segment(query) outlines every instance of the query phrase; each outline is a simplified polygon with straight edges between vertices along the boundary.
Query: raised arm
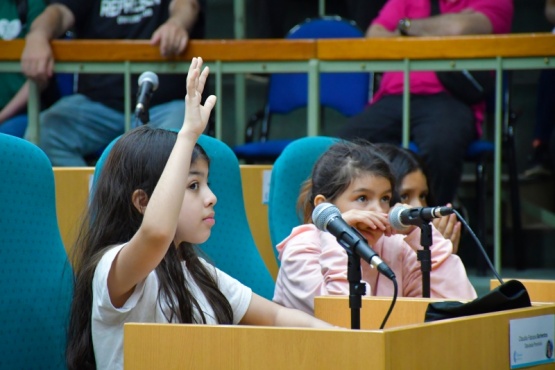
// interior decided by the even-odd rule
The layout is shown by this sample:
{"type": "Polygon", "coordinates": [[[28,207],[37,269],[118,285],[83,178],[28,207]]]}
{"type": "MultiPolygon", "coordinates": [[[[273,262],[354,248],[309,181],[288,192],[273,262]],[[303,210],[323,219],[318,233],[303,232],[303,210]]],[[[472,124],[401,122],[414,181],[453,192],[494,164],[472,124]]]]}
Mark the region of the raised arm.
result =
{"type": "Polygon", "coordinates": [[[199,5],[197,0],[172,0],[169,6],[169,10],[170,16],[167,21],[158,28],[151,37],[151,45],[159,45],[161,55],[166,56],[178,55],[186,48],[189,38],[189,34],[193,27],[197,19],[199,12],[199,5]]]}
{"type": "Polygon", "coordinates": [[[75,19],[71,10],[64,5],[60,4],[52,4],[47,7],[34,21],[29,32],[26,37],[26,41],[21,60],[22,72],[28,77],[44,85],[46,84],[48,79],[52,76],[53,72],[54,59],[50,45],[50,41],[62,35],[73,26],[75,19]]]}
{"type": "Polygon", "coordinates": [[[111,300],[115,307],[119,307],[129,298],[135,285],[144,279],[162,260],[175,237],[178,219],[186,189],[188,185],[187,181],[193,149],[195,144],[205,128],[211,111],[216,101],[215,95],[207,98],[204,106],[201,105],[201,97],[209,71],[206,67],[201,74],[202,58],[193,58],[187,77],[187,94],[185,98],[185,117],[182,128],[177,135],[177,139],[163,172],[147,204],[141,226],[129,242],[122,249],[112,265],[108,278],[108,288],[111,300]]]}

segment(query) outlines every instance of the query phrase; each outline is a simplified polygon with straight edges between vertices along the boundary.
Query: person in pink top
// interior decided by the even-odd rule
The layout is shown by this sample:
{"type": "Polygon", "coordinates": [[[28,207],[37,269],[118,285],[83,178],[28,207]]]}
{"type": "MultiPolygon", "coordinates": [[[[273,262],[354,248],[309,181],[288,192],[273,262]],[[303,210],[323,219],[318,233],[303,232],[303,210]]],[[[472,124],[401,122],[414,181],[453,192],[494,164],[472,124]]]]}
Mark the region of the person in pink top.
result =
{"type": "MultiPolygon", "coordinates": [[[[303,185],[298,204],[304,215],[304,224],[293,229],[291,234],[277,246],[281,263],[276,282],[273,301],[286,307],[299,309],[308,313],[313,313],[314,297],[325,295],[349,295],[349,285],[347,274],[347,253],[332,234],[318,230],[311,220],[312,212],[317,205],[323,202],[333,203],[340,211],[344,220],[359,231],[385,263],[395,272],[401,297],[422,297],[422,274],[416,251],[420,249],[420,228],[411,228],[404,234],[393,234],[388,219],[388,214],[394,198],[395,181],[387,161],[371,143],[338,142],[322,155],[314,166],[311,177],[303,185]]],[[[430,274],[430,295],[437,298],[474,299],[477,295],[467,276],[466,271],[459,257],[452,253],[453,245],[432,225],[432,237],[433,243],[431,247],[432,270],[430,274]]],[[[374,296],[393,296],[393,283],[367,263],[361,260],[362,279],[367,285],[366,294],[374,296]]]]}
{"type": "MultiPolygon", "coordinates": [[[[481,134],[480,127],[485,107],[484,102],[472,107],[455,98],[444,89],[434,72],[430,71],[410,72],[411,111],[410,124],[411,140],[418,145],[420,154],[430,171],[430,184],[439,204],[446,204],[453,201],[462,174],[464,153],[469,144],[481,134]]],[[[448,36],[478,34],[498,34],[510,32],[513,10],[512,0],[389,0],[384,6],[377,18],[373,20],[366,33],[366,37],[389,37],[448,36]],[[440,14],[431,16],[431,2],[438,2],[440,14]]],[[[401,143],[402,127],[403,72],[385,72],[371,103],[362,113],[352,119],[338,131],[337,136],[346,139],[363,138],[373,142],[388,142],[396,144],[401,143]]]]}

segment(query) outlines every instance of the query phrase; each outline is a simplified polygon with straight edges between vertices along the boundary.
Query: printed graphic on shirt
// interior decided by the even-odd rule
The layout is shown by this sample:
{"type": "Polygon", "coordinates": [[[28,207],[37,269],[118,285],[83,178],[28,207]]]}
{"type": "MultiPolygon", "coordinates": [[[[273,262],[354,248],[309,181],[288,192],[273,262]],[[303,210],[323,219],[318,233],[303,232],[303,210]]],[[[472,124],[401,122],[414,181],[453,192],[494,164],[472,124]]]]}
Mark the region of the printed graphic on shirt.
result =
{"type": "Polygon", "coordinates": [[[22,25],[19,19],[10,20],[4,19],[0,19],[0,39],[7,40],[12,40],[16,38],[20,33],[22,29],[22,25]]]}
{"type": "Polygon", "coordinates": [[[150,17],[153,15],[153,8],[160,5],[161,0],[102,0],[100,8],[100,17],[112,18],[116,18],[118,24],[133,24],[140,23],[142,19],[150,17]]]}

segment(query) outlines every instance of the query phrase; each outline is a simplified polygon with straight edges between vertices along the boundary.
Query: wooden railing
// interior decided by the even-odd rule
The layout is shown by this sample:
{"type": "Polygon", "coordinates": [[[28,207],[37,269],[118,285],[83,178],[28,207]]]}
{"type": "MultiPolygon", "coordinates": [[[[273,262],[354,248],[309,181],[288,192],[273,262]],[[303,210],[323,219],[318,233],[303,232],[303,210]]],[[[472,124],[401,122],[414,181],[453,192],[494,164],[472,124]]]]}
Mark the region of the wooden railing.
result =
{"type": "MultiPolygon", "coordinates": [[[[202,56],[208,63],[215,78],[216,91],[219,101],[215,109],[217,138],[222,138],[223,126],[222,104],[223,99],[222,74],[298,72],[308,72],[309,102],[307,112],[306,135],[317,135],[319,131],[319,72],[387,71],[396,70],[405,72],[405,89],[403,99],[403,144],[408,145],[409,129],[409,85],[408,72],[416,70],[460,70],[464,69],[495,70],[497,78],[497,92],[501,91],[502,70],[555,68],[555,35],[540,34],[486,35],[482,36],[413,38],[314,40],[222,40],[192,41],[184,53],[178,57],[170,59],[161,57],[157,48],[149,45],[147,41],[117,41],[63,40],[51,42],[56,62],[55,70],[59,72],[102,73],[123,73],[125,77],[126,128],[131,120],[130,74],[150,70],[160,73],[186,72],[190,59],[194,56],[202,56]]],[[[501,135],[502,131],[501,112],[501,94],[496,93],[494,141],[496,146],[494,162],[494,265],[500,270],[501,256],[501,135]]],[[[19,61],[24,45],[22,40],[0,41],[0,71],[20,71],[19,61]]],[[[38,91],[33,83],[31,89],[32,97],[29,102],[30,139],[35,141],[38,136],[38,91]]],[[[238,141],[242,138],[245,119],[244,109],[245,97],[243,93],[235,97],[237,110],[234,126],[238,141]]]]}

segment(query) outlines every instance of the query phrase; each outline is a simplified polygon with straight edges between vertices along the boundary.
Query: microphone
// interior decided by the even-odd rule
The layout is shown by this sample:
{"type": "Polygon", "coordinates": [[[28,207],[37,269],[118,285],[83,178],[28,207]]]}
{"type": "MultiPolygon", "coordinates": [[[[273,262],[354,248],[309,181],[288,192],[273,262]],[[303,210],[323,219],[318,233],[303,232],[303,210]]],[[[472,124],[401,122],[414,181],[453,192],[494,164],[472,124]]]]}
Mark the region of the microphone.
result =
{"type": "Polygon", "coordinates": [[[425,223],[428,223],[434,219],[454,213],[454,210],[450,207],[443,206],[433,207],[422,207],[408,208],[402,205],[397,205],[389,212],[389,221],[391,226],[398,231],[403,231],[411,225],[417,226],[421,226],[425,223]]]}
{"type": "Polygon", "coordinates": [[[387,264],[383,262],[376,252],[369,246],[366,240],[357,230],[346,223],[337,207],[329,203],[320,203],[314,210],[312,214],[312,219],[315,225],[319,230],[326,231],[335,236],[338,242],[347,250],[353,252],[391,280],[395,280],[395,274],[387,264]]]}
{"type": "Polygon", "coordinates": [[[141,74],[138,80],[139,89],[137,95],[137,102],[135,110],[135,115],[140,116],[148,110],[151,97],[153,92],[157,90],[159,83],[158,77],[154,72],[146,71],[141,74]]]}

